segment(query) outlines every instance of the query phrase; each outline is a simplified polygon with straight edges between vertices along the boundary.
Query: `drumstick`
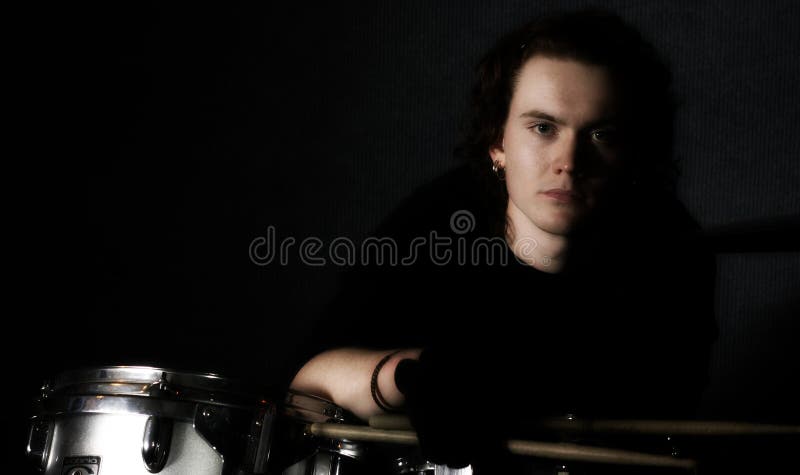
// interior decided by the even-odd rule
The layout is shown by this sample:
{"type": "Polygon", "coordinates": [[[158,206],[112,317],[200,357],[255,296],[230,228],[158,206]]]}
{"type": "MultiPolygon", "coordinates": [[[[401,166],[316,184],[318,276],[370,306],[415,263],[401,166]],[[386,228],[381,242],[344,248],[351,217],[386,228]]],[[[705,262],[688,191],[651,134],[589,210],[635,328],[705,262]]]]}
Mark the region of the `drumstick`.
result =
{"type": "MultiPolygon", "coordinates": [[[[638,420],[600,420],[551,418],[532,423],[531,428],[542,428],[579,433],[602,433],[668,435],[727,436],[756,435],[785,435],[800,434],[800,425],[790,425],[764,424],[722,421],[638,420]]],[[[407,430],[412,429],[410,422],[406,416],[401,415],[384,414],[370,417],[369,426],[377,429],[398,430],[407,430]]]]}
{"type": "Polygon", "coordinates": [[[398,414],[380,414],[376,415],[370,416],[368,422],[369,426],[376,429],[393,430],[412,430],[413,428],[409,419],[407,416],[398,414]]]}
{"type": "Polygon", "coordinates": [[[541,426],[550,429],[584,433],[607,433],[628,434],[718,436],[727,436],[796,435],[800,434],[800,426],[794,425],[763,424],[725,421],[681,421],[659,420],[581,420],[549,419],[544,421],[541,426]]]}
{"type": "MultiPolygon", "coordinates": [[[[509,440],[506,445],[511,454],[556,459],[566,461],[577,461],[612,464],[651,466],[679,468],[690,470],[694,469],[696,464],[694,460],[677,458],[623,450],[577,445],[577,444],[541,442],[518,440],[509,440]]],[[[314,423],[308,426],[308,432],[314,435],[334,439],[341,439],[409,445],[418,445],[417,435],[412,431],[398,430],[384,430],[376,429],[366,426],[356,426],[332,423],[314,423]]]]}
{"type": "Polygon", "coordinates": [[[386,430],[376,429],[366,426],[361,426],[333,423],[311,423],[307,432],[317,436],[335,439],[344,439],[383,443],[391,443],[405,445],[418,445],[418,440],[416,433],[412,431],[400,430],[386,430]]]}

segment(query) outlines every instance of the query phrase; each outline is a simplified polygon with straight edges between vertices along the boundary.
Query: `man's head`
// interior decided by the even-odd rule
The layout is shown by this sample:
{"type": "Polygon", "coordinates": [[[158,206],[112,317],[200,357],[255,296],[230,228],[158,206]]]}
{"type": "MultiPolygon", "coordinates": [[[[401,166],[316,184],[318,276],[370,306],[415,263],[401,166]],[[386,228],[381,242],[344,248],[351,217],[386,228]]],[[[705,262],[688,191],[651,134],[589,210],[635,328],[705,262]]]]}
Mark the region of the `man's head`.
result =
{"type": "Polygon", "coordinates": [[[673,100],[670,91],[670,74],[652,47],[618,17],[606,12],[588,11],[541,18],[504,37],[479,64],[479,78],[473,94],[473,121],[469,137],[460,150],[485,174],[491,173],[492,161],[506,170],[506,184],[493,177],[497,212],[512,217],[516,211],[532,219],[541,206],[556,212],[542,217],[552,232],[567,233],[595,208],[604,190],[616,183],[636,183],[640,186],[670,188],[674,178],[672,155],[673,100]],[[547,192],[559,189],[572,190],[564,194],[547,192]]]}
{"type": "Polygon", "coordinates": [[[556,235],[566,235],[597,207],[604,190],[622,173],[622,146],[619,142],[619,103],[614,81],[607,69],[574,60],[536,54],[525,63],[518,75],[500,142],[491,146],[489,153],[496,167],[504,169],[508,201],[508,218],[517,230],[529,234],[539,234],[537,230],[556,235]]]}

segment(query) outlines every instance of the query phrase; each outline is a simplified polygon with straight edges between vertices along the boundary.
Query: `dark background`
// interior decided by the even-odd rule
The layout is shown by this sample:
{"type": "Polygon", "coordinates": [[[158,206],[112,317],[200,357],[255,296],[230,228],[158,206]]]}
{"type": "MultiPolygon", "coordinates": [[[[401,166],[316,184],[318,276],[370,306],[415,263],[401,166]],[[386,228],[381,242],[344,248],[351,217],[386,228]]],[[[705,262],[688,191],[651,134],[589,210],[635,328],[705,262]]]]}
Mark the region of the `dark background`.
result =
{"type": "MultiPolygon", "coordinates": [[[[592,4],[578,1],[418,1],[309,6],[304,2],[266,2],[258,6],[226,3],[214,7],[160,2],[86,6],[27,15],[18,70],[22,105],[14,128],[25,149],[10,180],[9,213],[20,222],[10,234],[20,240],[10,252],[23,263],[9,292],[22,302],[5,315],[4,334],[13,389],[2,396],[19,409],[3,413],[13,443],[22,450],[25,409],[42,380],[68,367],[105,364],[142,364],[223,374],[278,385],[323,304],[333,295],[340,266],[309,267],[291,253],[289,265],[256,266],[248,257],[249,244],[273,225],[278,238],[362,239],[413,189],[456,165],[451,152],[460,135],[473,69],[481,54],[503,33],[542,11],[592,4]]],[[[797,214],[799,202],[800,38],[798,1],[736,2],[719,0],[704,2],[617,1],[605,3],[641,29],[672,64],[680,107],[677,119],[677,154],[684,170],[679,196],[706,230],[797,214]]],[[[799,373],[800,257],[797,252],[720,252],[717,302],[720,336],[712,358],[712,380],[703,401],[702,418],[797,421],[799,393],[792,383],[799,373]]]]}

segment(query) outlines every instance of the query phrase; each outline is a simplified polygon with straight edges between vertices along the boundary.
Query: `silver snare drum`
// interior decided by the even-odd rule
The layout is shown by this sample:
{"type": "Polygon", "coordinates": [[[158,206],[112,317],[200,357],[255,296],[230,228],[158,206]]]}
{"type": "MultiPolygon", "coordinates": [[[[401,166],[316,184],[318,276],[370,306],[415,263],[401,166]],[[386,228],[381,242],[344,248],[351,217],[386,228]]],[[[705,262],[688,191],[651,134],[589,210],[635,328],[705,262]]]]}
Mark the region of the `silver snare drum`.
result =
{"type": "Polygon", "coordinates": [[[115,366],[65,372],[44,386],[32,420],[27,450],[28,458],[38,470],[46,475],[132,475],[156,473],[166,475],[189,474],[203,475],[264,474],[267,469],[275,406],[264,399],[262,390],[213,374],[178,372],[159,368],[115,366]]]}

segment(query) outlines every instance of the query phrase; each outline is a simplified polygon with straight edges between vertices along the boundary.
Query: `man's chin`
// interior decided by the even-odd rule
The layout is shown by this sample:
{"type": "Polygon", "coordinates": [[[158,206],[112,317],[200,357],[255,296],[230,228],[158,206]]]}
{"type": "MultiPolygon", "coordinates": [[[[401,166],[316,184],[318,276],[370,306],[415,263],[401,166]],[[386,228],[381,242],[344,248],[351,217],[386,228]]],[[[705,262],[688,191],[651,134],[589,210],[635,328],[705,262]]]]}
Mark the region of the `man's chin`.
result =
{"type": "Polygon", "coordinates": [[[583,219],[583,213],[575,212],[562,212],[543,221],[537,226],[542,230],[550,234],[567,236],[577,229],[580,225],[583,219]]]}
{"type": "Polygon", "coordinates": [[[560,236],[569,236],[573,232],[576,227],[574,223],[554,223],[544,226],[540,226],[540,230],[541,229],[549,234],[560,236]]]}

